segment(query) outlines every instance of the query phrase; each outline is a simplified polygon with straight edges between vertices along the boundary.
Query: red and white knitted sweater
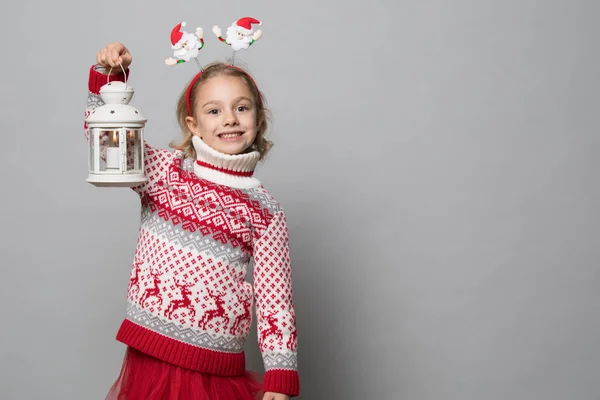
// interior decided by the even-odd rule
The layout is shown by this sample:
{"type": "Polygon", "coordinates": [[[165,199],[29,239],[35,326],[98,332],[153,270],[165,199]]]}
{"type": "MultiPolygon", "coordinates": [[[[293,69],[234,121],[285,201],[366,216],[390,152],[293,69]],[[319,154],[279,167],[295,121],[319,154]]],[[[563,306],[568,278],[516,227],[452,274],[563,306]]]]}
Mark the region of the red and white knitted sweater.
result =
{"type": "MultiPolygon", "coordinates": [[[[256,309],[259,343],[265,368],[264,390],[298,396],[299,382],[297,371],[297,341],[286,218],[280,205],[251,174],[260,156],[258,152],[232,156],[218,152],[197,138],[193,141],[199,160],[186,159],[181,152],[154,148],[145,143],[145,173],[149,182],[134,188],[141,198],[141,226],[128,289],[126,316],[117,334],[118,340],[149,355],[176,365],[205,373],[226,376],[242,375],[245,370],[245,358],[243,348],[251,326],[253,305],[256,309]],[[254,262],[253,285],[246,281],[247,269],[252,258],[254,262]]],[[[98,94],[107,77],[94,67],[90,69],[87,115],[96,107],[103,104],[98,94]]],[[[124,80],[123,74],[111,76],[111,80],[124,80]]]]}

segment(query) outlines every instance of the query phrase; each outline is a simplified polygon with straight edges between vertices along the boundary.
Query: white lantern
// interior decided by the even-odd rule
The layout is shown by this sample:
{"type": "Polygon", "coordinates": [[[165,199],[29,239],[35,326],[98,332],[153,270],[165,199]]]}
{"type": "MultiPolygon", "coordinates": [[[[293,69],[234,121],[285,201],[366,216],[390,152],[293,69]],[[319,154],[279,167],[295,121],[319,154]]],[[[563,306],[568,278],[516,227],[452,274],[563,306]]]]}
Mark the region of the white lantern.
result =
{"type": "Polygon", "coordinates": [[[147,121],[138,109],[128,104],[133,96],[135,90],[125,82],[113,81],[104,85],[100,91],[100,95],[105,104],[93,110],[86,120],[90,133],[88,140],[89,154],[89,175],[87,181],[96,186],[109,187],[135,186],[145,183],[147,179],[144,174],[144,145],[143,130],[147,121]]]}

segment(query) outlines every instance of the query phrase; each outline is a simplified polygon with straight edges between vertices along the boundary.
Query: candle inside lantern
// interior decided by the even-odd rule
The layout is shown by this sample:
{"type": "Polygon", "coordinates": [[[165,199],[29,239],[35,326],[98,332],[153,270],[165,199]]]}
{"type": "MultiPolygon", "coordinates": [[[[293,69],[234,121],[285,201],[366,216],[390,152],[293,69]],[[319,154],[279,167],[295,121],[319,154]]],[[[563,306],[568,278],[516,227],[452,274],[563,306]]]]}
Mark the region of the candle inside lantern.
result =
{"type": "Polygon", "coordinates": [[[106,169],[119,169],[120,154],[120,150],[118,146],[117,131],[113,131],[112,138],[113,144],[117,145],[117,147],[110,147],[112,146],[107,147],[106,158],[106,169]]]}

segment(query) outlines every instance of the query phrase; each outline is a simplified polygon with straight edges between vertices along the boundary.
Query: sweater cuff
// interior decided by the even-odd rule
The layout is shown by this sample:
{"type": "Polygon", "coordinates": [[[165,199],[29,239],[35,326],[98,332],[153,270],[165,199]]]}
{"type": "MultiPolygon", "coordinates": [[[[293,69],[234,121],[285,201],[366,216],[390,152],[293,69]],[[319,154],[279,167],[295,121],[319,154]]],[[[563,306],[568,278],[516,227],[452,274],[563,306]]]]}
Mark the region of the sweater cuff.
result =
{"type": "Polygon", "coordinates": [[[263,385],[263,392],[269,392],[285,394],[289,396],[294,397],[299,395],[299,377],[297,371],[283,370],[268,370],[265,375],[263,385]]]}
{"type": "Polygon", "coordinates": [[[115,81],[119,81],[124,82],[126,77],[128,77],[129,73],[129,68],[124,75],[122,71],[116,74],[112,74],[109,76],[96,69],[97,67],[103,70],[105,70],[98,65],[94,65],[90,68],[88,86],[88,90],[92,93],[98,95],[101,87],[109,82],[115,81]]]}

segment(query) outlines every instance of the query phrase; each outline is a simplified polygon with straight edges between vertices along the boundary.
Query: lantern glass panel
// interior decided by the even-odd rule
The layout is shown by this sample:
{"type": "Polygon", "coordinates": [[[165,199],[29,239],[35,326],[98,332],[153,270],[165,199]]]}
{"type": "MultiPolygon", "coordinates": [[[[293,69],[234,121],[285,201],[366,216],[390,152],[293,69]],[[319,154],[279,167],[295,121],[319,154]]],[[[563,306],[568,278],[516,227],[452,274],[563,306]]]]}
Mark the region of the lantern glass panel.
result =
{"type": "Polygon", "coordinates": [[[117,172],[120,167],[120,157],[119,140],[120,132],[118,129],[102,131],[101,136],[101,142],[106,144],[105,167],[107,172],[117,172]]]}
{"type": "Polygon", "coordinates": [[[139,173],[142,168],[142,152],[143,150],[141,140],[141,129],[127,129],[126,134],[127,162],[127,171],[139,173]]]}
{"type": "Polygon", "coordinates": [[[95,153],[96,147],[96,143],[95,139],[97,132],[96,134],[95,130],[90,130],[89,139],[88,137],[89,143],[89,170],[90,172],[94,172],[97,166],[96,165],[95,153]]]}

